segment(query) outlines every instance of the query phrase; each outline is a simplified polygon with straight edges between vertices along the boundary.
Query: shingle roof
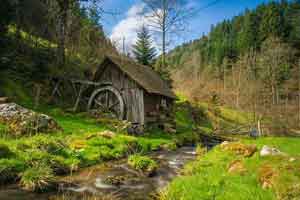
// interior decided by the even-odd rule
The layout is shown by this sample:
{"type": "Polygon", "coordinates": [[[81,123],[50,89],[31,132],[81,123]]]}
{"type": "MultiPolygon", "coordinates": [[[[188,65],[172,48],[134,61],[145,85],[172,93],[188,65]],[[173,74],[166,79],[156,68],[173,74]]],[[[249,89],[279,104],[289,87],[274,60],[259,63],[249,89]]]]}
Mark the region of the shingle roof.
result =
{"type": "Polygon", "coordinates": [[[115,65],[132,79],[135,81],[143,88],[149,93],[157,94],[168,97],[173,99],[177,98],[176,97],[174,93],[170,88],[166,82],[159,76],[159,74],[149,67],[147,66],[141,65],[133,61],[128,58],[112,56],[106,56],[104,60],[100,66],[105,65],[105,63],[110,62],[114,63],[115,65]]]}

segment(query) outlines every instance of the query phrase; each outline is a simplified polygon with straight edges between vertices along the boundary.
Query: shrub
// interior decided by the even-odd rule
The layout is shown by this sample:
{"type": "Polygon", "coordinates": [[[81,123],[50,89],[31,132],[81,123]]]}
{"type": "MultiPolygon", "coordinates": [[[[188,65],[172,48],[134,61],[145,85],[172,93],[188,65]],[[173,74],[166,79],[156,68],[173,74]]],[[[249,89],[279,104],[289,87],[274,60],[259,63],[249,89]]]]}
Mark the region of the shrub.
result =
{"type": "Polygon", "coordinates": [[[54,179],[54,175],[52,170],[49,166],[43,165],[40,165],[29,168],[22,174],[22,177],[20,183],[22,187],[26,190],[31,191],[46,191],[52,188],[53,187],[54,179]]]}
{"type": "Polygon", "coordinates": [[[19,176],[17,175],[25,169],[25,164],[22,162],[18,160],[12,159],[0,159],[0,185],[15,181],[19,176]]]}
{"type": "Polygon", "coordinates": [[[158,166],[156,162],[150,158],[146,156],[137,155],[137,154],[135,155],[131,155],[128,159],[128,164],[134,168],[150,175],[151,174],[156,170],[158,166]]]}

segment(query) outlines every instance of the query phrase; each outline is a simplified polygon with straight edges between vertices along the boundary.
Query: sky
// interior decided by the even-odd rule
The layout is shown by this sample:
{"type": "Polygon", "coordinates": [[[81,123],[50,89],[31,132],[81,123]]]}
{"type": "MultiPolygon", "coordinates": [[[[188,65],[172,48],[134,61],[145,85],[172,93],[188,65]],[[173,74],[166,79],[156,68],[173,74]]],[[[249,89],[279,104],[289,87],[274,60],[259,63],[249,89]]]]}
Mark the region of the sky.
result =
{"type": "MultiPolygon", "coordinates": [[[[187,28],[184,34],[180,34],[172,38],[172,44],[169,50],[176,46],[194,39],[198,39],[204,34],[208,33],[212,25],[222,21],[225,19],[229,19],[241,13],[246,9],[252,9],[261,4],[271,0],[186,0],[188,5],[192,5],[194,10],[199,10],[189,21],[187,28]]],[[[114,15],[110,14],[106,14],[103,16],[102,23],[106,34],[116,45],[120,51],[122,51],[124,42],[126,51],[130,53],[132,44],[136,43],[136,32],[144,24],[144,19],[142,15],[144,7],[142,0],[104,0],[103,4],[104,10],[108,13],[114,13],[114,15]]],[[[158,38],[155,35],[153,39],[154,45],[159,50],[158,38]]]]}

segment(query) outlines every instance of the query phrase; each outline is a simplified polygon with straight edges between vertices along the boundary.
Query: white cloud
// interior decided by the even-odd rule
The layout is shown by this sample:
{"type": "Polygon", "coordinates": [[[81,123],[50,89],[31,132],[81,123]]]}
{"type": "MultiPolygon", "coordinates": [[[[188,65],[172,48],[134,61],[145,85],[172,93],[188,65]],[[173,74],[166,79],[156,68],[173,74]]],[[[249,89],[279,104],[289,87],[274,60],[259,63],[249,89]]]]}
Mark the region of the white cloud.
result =
{"type": "MultiPolygon", "coordinates": [[[[132,45],[136,43],[137,39],[137,32],[143,25],[147,23],[144,16],[145,5],[142,3],[134,5],[127,11],[125,19],[121,20],[112,30],[112,32],[110,36],[111,41],[113,41],[116,45],[119,51],[122,52],[123,50],[123,39],[125,43],[126,52],[131,52],[132,48],[132,45]]],[[[157,47],[156,43],[152,44],[157,47]]]]}

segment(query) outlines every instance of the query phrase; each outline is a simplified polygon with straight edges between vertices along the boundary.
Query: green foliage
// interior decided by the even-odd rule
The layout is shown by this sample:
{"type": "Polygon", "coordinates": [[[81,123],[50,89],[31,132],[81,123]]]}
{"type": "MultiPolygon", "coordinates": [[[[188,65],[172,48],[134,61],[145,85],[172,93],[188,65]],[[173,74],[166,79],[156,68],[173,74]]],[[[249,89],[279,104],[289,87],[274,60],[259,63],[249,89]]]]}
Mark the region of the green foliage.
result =
{"type": "Polygon", "coordinates": [[[128,160],[128,164],[134,168],[143,172],[152,172],[156,170],[157,166],[158,166],[156,162],[147,156],[143,156],[136,154],[134,155],[129,156],[128,160]]]}
{"type": "Polygon", "coordinates": [[[135,57],[140,64],[146,65],[150,65],[153,61],[156,55],[156,51],[154,47],[152,47],[151,41],[151,37],[149,33],[149,31],[146,26],[143,26],[139,32],[137,33],[138,39],[135,45],[133,45],[133,52],[135,57]]]}
{"type": "Polygon", "coordinates": [[[50,189],[53,185],[52,185],[54,181],[54,175],[52,170],[49,166],[43,165],[36,165],[38,166],[34,166],[31,168],[26,169],[22,175],[22,177],[20,181],[20,183],[25,190],[34,191],[45,191],[50,189]]]}
{"type": "Polygon", "coordinates": [[[187,63],[196,67],[201,66],[206,66],[209,70],[218,72],[221,74],[223,72],[222,65],[227,58],[235,62],[240,55],[242,55],[251,50],[260,51],[264,41],[270,37],[274,37],[278,38],[285,43],[288,43],[299,50],[299,45],[300,40],[299,35],[299,19],[300,5],[298,1],[273,1],[259,6],[253,10],[248,10],[230,20],[225,20],[215,26],[212,26],[210,33],[208,35],[180,46],[171,51],[168,56],[170,65],[176,67],[181,68],[187,63]],[[199,60],[199,62],[194,63],[190,63],[191,60],[199,60]]]}

